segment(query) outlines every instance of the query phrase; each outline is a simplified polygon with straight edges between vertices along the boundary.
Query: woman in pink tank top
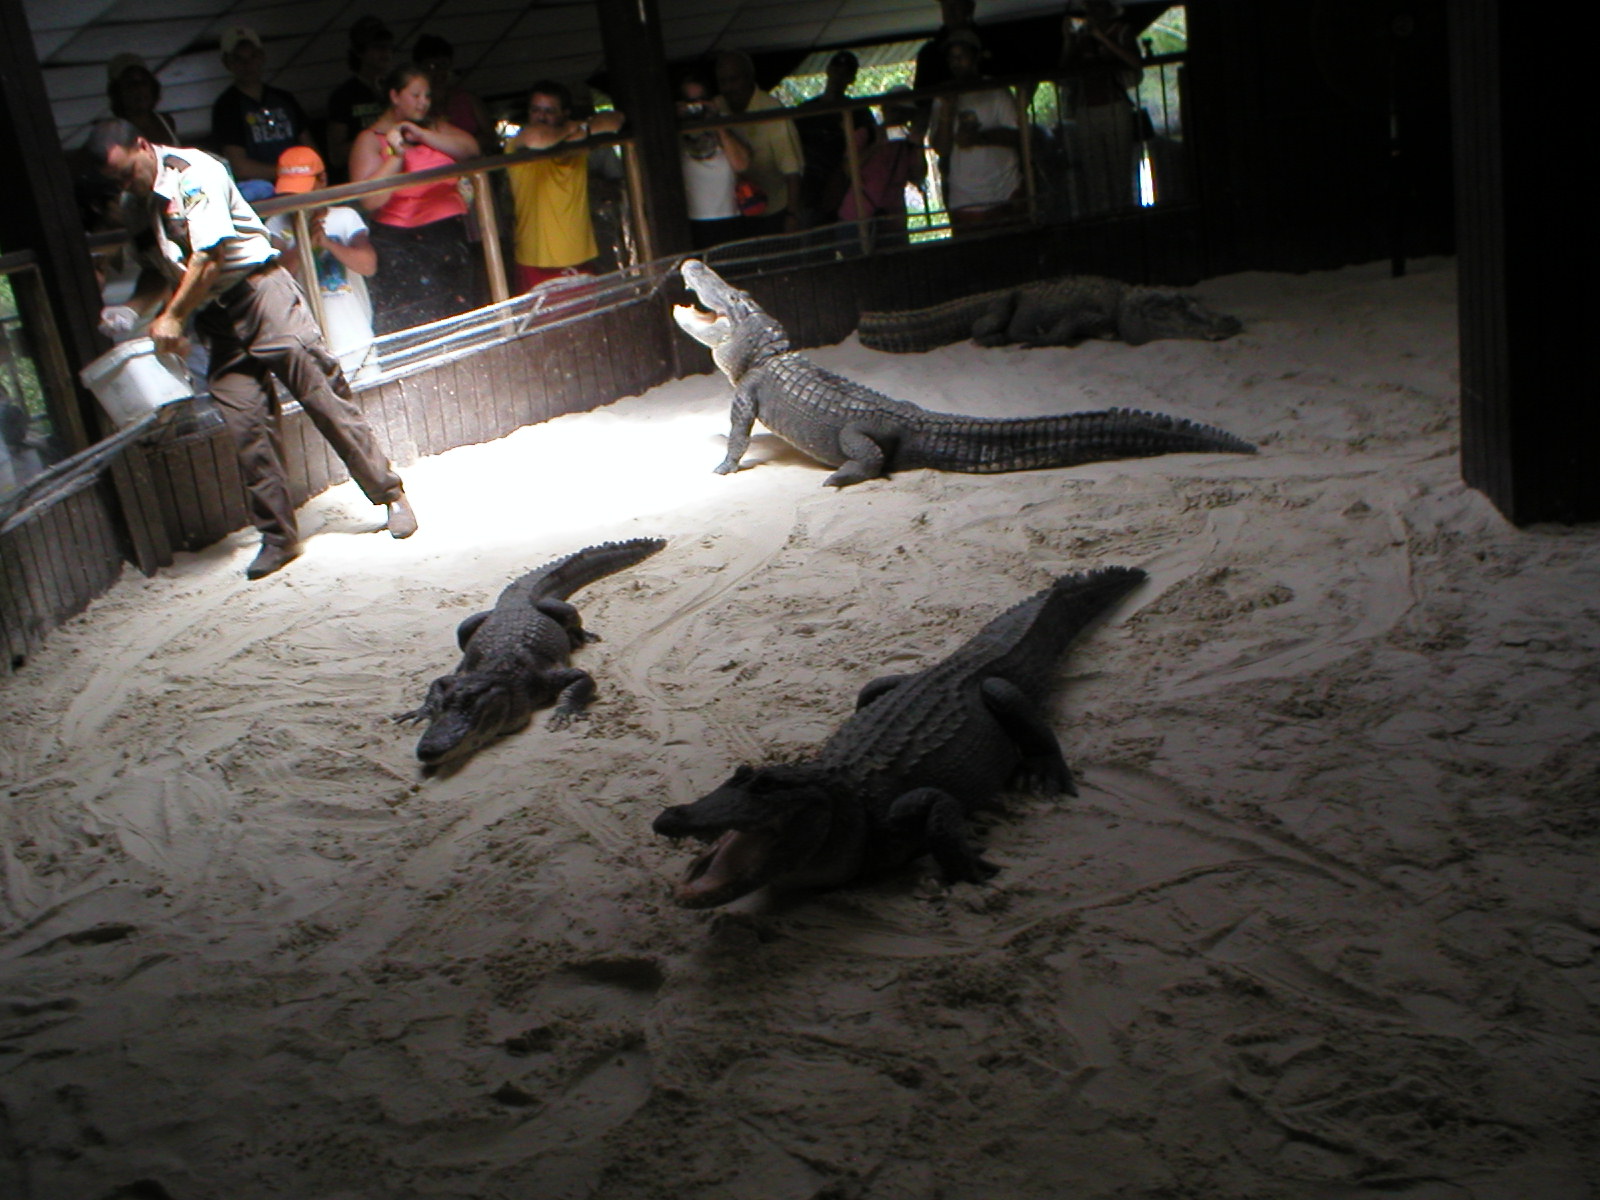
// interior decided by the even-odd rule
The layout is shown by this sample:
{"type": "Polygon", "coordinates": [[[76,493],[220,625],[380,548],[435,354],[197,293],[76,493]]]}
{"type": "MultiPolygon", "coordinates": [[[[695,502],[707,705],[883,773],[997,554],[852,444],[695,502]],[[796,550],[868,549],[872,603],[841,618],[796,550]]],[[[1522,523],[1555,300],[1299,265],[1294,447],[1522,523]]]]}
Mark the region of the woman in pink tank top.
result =
{"type": "MultiPolygon", "coordinates": [[[[368,280],[373,302],[375,331],[380,334],[429,323],[485,303],[480,257],[468,243],[464,218],[467,209],[454,179],[441,179],[364,196],[361,202],[373,215],[370,239],[378,251],[378,272],[368,280]]],[[[397,67],[385,81],[390,106],[352,143],[348,165],[352,182],[395,177],[468,159],[479,152],[474,138],[443,118],[429,119],[431,89],[427,73],[412,63],[397,67]]]]}

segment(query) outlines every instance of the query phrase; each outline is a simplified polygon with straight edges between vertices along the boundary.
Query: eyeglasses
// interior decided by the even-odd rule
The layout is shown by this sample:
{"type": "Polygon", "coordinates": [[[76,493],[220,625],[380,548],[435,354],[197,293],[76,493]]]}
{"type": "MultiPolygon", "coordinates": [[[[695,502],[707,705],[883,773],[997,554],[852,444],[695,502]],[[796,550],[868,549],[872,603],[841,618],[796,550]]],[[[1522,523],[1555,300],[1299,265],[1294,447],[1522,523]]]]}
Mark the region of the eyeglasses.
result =
{"type": "Polygon", "coordinates": [[[530,113],[541,113],[560,116],[564,110],[558,106],[529,105],[529,109],[530,113]]]}

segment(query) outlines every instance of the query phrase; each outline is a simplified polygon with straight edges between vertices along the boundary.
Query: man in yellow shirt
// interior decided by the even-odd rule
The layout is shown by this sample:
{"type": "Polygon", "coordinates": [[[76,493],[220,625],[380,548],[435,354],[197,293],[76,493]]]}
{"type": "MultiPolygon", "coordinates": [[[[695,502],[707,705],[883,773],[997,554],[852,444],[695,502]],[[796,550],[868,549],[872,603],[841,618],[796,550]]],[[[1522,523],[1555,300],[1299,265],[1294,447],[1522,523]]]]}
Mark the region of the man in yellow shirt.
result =
{"type": "MultiPolygon", "coordinates": [[[[515,207],[515,267],[517,292],[525,292],[554,277],[594,274],[593,261],[598,255],[589,205],[587,150],[579,149],[507,168],[515,207]]],[[[602,111],[584,120],[573,120],[571,91],[560,82],[544,80],[531,86],[527,123],[507,147],[508,153],[529,149],[541,150],[572,143],[583,143],[591,134],[616,132],[624,124],[621,112],[602,111]]]]}

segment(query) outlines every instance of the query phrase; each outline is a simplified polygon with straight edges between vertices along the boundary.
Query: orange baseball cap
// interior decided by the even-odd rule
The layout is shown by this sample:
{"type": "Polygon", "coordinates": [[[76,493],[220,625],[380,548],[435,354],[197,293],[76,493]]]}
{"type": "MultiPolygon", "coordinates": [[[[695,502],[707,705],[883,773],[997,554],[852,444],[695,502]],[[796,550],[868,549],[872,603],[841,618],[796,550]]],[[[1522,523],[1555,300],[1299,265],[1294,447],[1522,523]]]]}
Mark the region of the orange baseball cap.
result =
{"type": "Polygon", "coordinates": [[[309,192],[317,187],[319,177],[325,173],[324,162],[316,150],[308,146],[294,146],[287,149],[279,156],[275,191],[279,194],[295,194],[309,192]]]}

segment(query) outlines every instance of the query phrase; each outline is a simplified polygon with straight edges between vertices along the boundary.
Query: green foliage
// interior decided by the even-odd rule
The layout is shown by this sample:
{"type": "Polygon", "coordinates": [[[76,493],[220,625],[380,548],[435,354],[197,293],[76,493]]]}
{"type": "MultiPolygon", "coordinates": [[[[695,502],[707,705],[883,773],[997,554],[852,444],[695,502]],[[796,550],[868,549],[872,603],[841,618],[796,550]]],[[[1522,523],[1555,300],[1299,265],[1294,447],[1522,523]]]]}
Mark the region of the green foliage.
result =
{"type": "Polygon", "coordinates": [[[34,419],[46,415],[45,395],[36,367],[26,349],[26,340],[10,278],[0,276],[0,382],[0,389],[9,397],[19,400],[34,419]]]}

